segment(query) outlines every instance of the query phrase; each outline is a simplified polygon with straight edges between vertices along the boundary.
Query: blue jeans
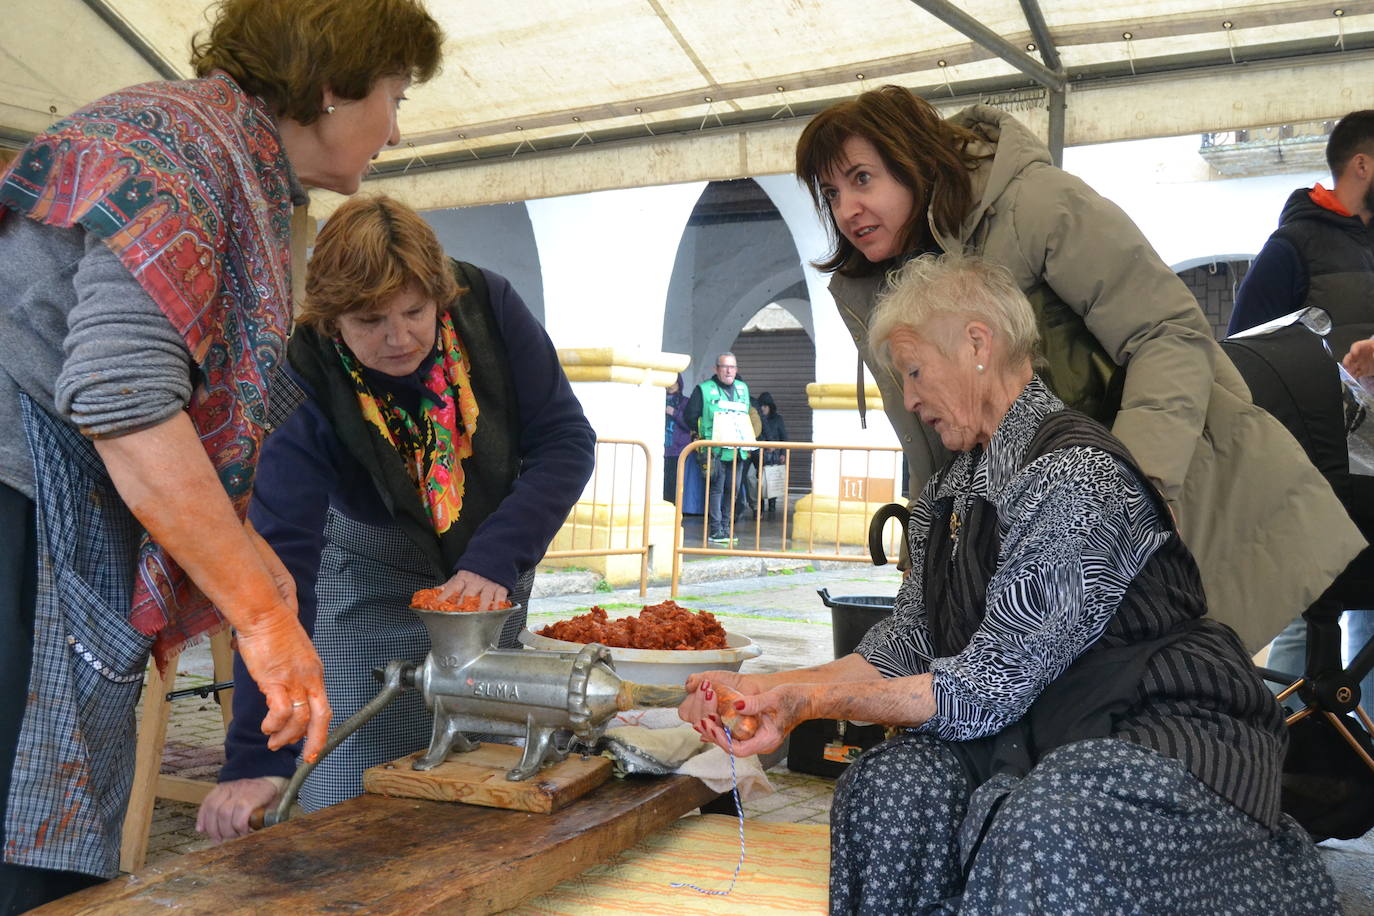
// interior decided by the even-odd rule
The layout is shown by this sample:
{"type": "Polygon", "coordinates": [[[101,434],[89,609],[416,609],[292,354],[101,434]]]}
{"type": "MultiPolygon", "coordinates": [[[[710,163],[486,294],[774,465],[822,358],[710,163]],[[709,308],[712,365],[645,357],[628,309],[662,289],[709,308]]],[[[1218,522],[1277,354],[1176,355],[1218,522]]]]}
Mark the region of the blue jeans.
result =
{"type": "MultiPolygon", "coordinates": [[[[1306,621],[1301,616],[1285,628],[1272,642],[1266,667],[1288,674],[1300,675],[1305,673],[1306,659],[1306,621]]],[[[1349,610],[1342,615],[1341,622],[1346,644],[1344,663],[1349,664],[1362,647],[1374,636],[1374,610],[1349,610]]],[[[1360,682],[1361,696],[1361,705],[1368,711],[1374,708],[1374,670],[1360,682]]]]}

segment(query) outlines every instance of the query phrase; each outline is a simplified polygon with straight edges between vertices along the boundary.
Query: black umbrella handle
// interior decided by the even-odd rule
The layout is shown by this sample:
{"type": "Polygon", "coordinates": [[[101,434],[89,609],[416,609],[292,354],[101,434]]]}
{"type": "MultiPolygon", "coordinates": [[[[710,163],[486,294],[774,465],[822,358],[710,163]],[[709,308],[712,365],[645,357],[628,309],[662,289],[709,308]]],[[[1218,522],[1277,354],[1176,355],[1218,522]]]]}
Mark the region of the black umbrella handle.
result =
{"type": "Polygon", "coordinates": [[[880,508],[874,515],[870,523],[868,534],[868,546],[873,565],[878,566],[886,565],[888,561],[883,548],[883,532],[887,521],[893,518],[899,519],[904,533],[911,516],[907,508],[899,504],[891,503],[880,508]]]}

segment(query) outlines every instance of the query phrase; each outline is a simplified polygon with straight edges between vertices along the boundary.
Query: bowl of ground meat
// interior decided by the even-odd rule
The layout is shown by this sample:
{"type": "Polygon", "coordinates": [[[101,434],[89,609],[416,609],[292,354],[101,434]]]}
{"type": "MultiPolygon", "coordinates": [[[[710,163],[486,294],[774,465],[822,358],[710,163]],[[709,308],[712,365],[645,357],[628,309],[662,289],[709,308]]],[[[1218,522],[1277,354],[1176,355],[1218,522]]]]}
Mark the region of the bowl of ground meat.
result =
{"type": "Polygon", "coordinates": [[[519,640],[528,649],[541,651],[578,652],[587,643],[596,642],[609,648],[618,676],[637,683],[681,685],[691,673],[710,670],[739,670],[743,662],[760,654],[762,650],[747,637],[725,631],[710,612],[687,610],[671,600],[655,605],[646,605],[638,614],[612,619],[602,607],[594,606],[587,613],[540,628],[537,632],[522,631],[519,640]]]}

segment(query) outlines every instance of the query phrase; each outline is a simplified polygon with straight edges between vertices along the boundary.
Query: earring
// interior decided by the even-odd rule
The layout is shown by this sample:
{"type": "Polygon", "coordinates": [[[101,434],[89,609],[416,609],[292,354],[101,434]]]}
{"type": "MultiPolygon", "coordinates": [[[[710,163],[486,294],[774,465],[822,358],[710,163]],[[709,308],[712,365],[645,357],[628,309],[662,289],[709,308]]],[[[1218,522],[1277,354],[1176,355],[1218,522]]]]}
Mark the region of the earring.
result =
{"type": "Polygon", "coordinates": [[[325,111],[327,114],[331,114],[335,112],[336,108],[333,104],[326,107],[325,111]]]}
{"type": "Polygon", "coordinates": [[[977,364],[976,369],[979,373],[983,372],[985,368],[983,364],[977,364]]]}

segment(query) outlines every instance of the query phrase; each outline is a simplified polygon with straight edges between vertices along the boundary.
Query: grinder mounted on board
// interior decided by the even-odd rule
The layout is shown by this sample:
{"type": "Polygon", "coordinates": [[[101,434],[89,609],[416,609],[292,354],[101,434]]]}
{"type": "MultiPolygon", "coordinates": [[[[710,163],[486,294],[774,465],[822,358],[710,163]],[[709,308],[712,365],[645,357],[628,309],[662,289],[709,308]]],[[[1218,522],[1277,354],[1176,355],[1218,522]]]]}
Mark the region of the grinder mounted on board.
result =
{"type": "MultiPolygon", "coordinates": [[[[553,740],[558,731],[570,731],[582,745],[593,745],[617,712],[634,708],[678,706],[687,696],[683,686],[641,685],[619,678],[608,648],[592,642],[576,653],[496,649],[503,623],[517,608],[481,611],[437,611],[414,608],[430,633],[431,649],[423,663],[393,661],[373,672],[384,685],[375,697],[333,732],[316,762],[301,763],[275,809],[254,813],[253,827],[269,826],[287,819],[303,781],[320,761],[405,689],[418,689],[435,717],[430,747],[411,764],[415,770],[428,770],[444,762],[452,752],[466,753],[479,747],[464,733],[478,733],[525,738],[521,761],[505,775],[508,780],[521,781],[535,775],[545,764],[563,759],[569,752],[553,740]]],[[[752,717],[741,717],[733,731],[737,738],[751,737],[758,724],[752,717]]]]}

